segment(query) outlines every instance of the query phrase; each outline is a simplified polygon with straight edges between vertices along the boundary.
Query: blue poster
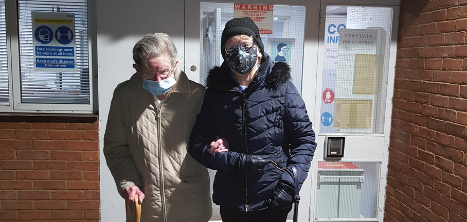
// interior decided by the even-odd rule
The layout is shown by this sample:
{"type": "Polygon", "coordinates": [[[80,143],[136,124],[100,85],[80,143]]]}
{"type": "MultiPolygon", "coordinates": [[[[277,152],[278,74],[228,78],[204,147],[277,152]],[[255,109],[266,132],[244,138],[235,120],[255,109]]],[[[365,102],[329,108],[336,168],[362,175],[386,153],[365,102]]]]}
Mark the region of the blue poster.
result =
{"type": "Polygon", "coordinates": [[[328,112],[324,112],[321,116],[321,123],[325,126],[330,126],[332,124],[333,120],[333,119],[332,115],[328,112]]]}

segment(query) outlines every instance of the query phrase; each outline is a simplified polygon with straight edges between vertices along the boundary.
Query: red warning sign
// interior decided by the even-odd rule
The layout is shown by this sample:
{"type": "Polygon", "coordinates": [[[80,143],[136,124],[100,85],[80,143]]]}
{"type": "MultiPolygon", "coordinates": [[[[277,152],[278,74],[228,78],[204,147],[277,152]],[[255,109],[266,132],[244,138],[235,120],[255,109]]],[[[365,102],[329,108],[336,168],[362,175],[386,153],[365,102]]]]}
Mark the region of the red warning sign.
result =
{"type": "Polygon", "coordinates": [[[323,91],[322,98],[322,99],[326,105],[327,104],[332,103],[334,100],[335,95],[332,89],[327,88],[323,91]]]}

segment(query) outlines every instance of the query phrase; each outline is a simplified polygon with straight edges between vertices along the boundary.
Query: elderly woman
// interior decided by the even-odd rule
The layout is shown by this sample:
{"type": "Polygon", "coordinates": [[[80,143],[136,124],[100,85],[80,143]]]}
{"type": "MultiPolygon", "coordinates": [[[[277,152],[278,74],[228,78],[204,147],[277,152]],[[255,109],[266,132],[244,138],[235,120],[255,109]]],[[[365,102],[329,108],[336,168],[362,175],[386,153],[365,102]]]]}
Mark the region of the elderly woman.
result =
{"type": "Polygon", "coordinates": [[[280,62],[275,63],[265,52],[258,28],[250,18],[235,18],[226,23],[221,39],[221,51],[224,61],[222,65],[211,70],[207,79],[207,88],[201,110],[194,125],[190,140],[189,152],[194,158],[207,167],[217,170],[213,190],[213,202],[219,205],[223,222],[247,221],[285,221],[288,213],[291,209],[295,189],[294,180],[303,183],[310,167],[316,145],[314,132],[303,100],[290,79],[290,68],[286,63],[280,62]],[[293,167],[297,168],[297,173],[294,177],[293,167]]]}
{"type": "MultiPolygon", "coordinates": [[[[160,33],[146,35],[137,42],[133,49],[134,67],[136,71],[130,79],[119,84],[114,91],[104,138],[104,154],[109,168],[115,180],[118,191],[123,198],[130,201],[138,201],[142,203],[141,222],[150,221],[191,221],[195,222],[208,221],[211,216],[211,203],[209,187],[209,175],[206,168],[193,159],[187,152],[189,136],[197,114],[200,108],[205,89],[202,85],[195,83],[187,78],[186,74],[177,67],[177,52],[175,46],[167,34],[160,33]],[[138,200],[134,200],[135,192],[139,196],[138,200]]],[[[128,216],[127,221],[131,221],[132,216],[128,216]]]]}

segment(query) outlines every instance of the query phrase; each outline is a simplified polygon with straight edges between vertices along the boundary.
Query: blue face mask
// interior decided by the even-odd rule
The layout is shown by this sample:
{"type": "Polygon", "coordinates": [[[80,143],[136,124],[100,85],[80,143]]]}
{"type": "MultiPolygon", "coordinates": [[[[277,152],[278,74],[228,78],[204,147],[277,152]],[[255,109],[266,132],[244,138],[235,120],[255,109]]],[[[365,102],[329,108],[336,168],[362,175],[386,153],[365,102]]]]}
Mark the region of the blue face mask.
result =
{"type": "Polygon", "coordinates": [[[143,88],[149,92],[154,96],[158,96],[163,95],[168,92],[171,88],[172,86],[176,84],[176,81],[174,77],[174,74],[171,75],[171,76],[158,82],[151,80],[149,80],[142,78],[143,80],[143,88]]]}

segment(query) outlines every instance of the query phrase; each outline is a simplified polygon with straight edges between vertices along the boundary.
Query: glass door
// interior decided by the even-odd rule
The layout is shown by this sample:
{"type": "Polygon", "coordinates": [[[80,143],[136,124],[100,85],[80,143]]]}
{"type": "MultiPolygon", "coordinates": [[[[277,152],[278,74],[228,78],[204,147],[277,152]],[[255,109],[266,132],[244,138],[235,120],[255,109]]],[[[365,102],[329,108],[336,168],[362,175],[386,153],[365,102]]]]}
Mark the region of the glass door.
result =
{"type": "MultiPolygon", "coordinates": [[[[314,96],[303,90],[306,87],[313,87],[315,81],[309,82],[305,85],[302,79],[307,78],[314,79],[316,74],[316,55],[318,31],[317,27],[319,16],[318,7],[313,6],[319,2],[314,0],[314,5],[307,1],[251,1],[247,0],[242,2],[220,1],[213,2],[207,1],[185,1],[186,10],[185,51],[185,69],[190,79],[205,85],[205,81],[209,70],[222,64],[223,60],[220,47],[222,31],[226,23],[233,18],[247,16],[253,19],[259,27],[265,53],[275,60],[288,63],[291,68],[292,80],[300,93],[306,92],[308,95],[303,95],[309,112],[314,113],[314,104],[312,100],[314,96]]],[[[310,213],[309,208],[311,201],[311,175],[301,190],[300,212],[299,217],[304,221],[308,219],[310,213]]],[[[210,221],[220,221],[219,206],[213,204],[213,215],[210,221]]],[[[216,172],[210,169],[211,183],[211,191],[215,173],[216,172]]],[[[287,219],[292,220],[292,212],[287,219]]]]}
{"type": "Polygon", "coordinates": [[[388,151],[392,93],[394,81],[394,70],[397,34],[398,1],[373,2],[363,1],[328,1],[321,1],[321,11],[319,51],[316,97],[317,107],[315,111],[315,128],[318,144],[323,144],[323,148],[317,150],[314,165],[316,183],[313,184],[312,221],[382,221],[384,215],[380,209],[384,209],[384,202],[388,157],[388,151]],[[344,138],[343,155],[338,157],[329,155],[325,146],[335,137],[344,138]]]}

